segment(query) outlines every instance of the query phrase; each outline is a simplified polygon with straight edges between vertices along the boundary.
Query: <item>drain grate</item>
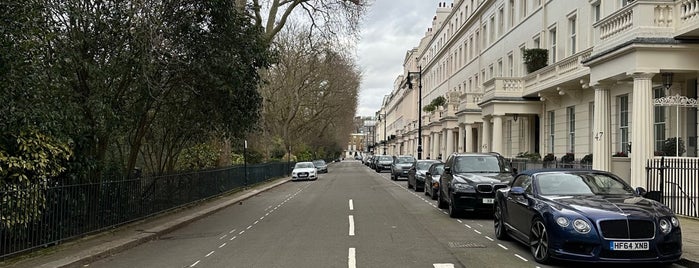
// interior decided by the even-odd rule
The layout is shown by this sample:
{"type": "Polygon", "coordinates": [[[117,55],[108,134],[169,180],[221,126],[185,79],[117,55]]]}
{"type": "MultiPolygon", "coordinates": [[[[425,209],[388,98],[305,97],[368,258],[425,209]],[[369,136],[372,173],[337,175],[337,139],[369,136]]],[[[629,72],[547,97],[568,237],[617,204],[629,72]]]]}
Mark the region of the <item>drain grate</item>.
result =
{"type": "Polygon", "coordinates": [[[486,248],[486,246],[482,244],[473,243],[467,242],[460,242],[456,241],[458,242],[450,242],[448,243],[450,248],[486,248]]]}

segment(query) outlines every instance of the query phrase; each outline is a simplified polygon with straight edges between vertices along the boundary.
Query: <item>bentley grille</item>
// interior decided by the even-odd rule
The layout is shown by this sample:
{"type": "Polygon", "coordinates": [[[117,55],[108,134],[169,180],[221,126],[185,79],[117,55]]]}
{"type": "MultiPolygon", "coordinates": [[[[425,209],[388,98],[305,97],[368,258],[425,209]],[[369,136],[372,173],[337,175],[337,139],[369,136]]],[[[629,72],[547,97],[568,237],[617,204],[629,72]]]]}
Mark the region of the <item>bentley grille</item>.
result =
{"type": "Polygon", "coordinates": [[[655,225],[652,221],[644,220],[608,220],[604,221],[600,221],[599,226],[603,236],[606,238],[617,239],[649,239],[654,237],[655,233],[655,225]]]}

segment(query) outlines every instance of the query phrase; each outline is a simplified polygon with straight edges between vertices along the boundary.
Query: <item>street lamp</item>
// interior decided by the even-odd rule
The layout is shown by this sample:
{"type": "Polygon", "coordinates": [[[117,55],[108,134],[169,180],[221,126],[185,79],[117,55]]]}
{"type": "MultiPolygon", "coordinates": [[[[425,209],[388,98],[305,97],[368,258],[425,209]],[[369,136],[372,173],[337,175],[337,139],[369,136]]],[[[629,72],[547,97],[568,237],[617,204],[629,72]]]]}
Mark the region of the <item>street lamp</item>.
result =
{"type": "Polygon", "coordinates": [[[418,66],[418,72],[408,72],[407,82],[408,88],[412,89],[411,75],[418,75],[418,139],[417,158],[418,160],[422,159],[422,118],[421,114],[422,108],[422,81],[421,76],[422,70],[421,66],[418,66]]]}
{"type": "Polygon", "coordinates": [[[378,118],[384,122],[384,136],[383,155],[386,155],[387,138],[386,127],[386,115],[385,113],[383,114],[378,114],[378,118]],[[382,118],[383,115],[383,120],[382,118]]]}

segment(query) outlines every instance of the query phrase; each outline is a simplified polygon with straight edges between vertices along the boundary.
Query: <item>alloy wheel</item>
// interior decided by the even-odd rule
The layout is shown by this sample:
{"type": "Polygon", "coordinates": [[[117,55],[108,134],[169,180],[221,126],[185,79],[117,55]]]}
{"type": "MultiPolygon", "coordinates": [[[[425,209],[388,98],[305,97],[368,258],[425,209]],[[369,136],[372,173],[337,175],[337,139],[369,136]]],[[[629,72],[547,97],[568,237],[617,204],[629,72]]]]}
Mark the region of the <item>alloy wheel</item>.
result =
{"type": "Polygon", "coordinates": [[[540,263],[544,263],[548,262],[550,258],[548,234],[546,228],[544,224],[540,219],[536,219],[533,223],[531,228],[530,241],[530,248],[533,256],[536,261],[540,263]]]}

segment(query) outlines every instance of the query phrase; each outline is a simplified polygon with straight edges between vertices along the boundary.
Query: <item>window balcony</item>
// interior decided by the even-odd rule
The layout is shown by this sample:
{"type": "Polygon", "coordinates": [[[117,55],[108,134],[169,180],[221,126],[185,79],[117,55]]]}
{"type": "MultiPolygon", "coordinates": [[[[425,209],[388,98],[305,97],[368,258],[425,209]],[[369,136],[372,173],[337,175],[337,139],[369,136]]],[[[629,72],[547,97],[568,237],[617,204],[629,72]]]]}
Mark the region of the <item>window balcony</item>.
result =
{"type": "Polygon", "coordinates": [[[639,0],[629,4],[594,24],[595,32],[595,54],[612,49],[629,41],[640,38],[674,38],[683,39],[699,37],[699,0],[663,0],[649,1],[639,0]]]}
{"type": "Polygon", "coordinates": [[[589,68],[583,65],[582,61],[590,56],[592,52],[591,48],[579,52],[569,57],[563,59],[553,64],[538,70],[524,77],[524,91],[522,96],[531,96],[542,91],[559,85],[562,83],[573,81],[577,81],[585,75],[589,74],[589,68]]]}
{"type": "Polygon", "coordinates": [[[483,86],[485,88],[481,102],[501,98],[518,98],[523,96],[524,88],[524,80],[520,78],[506,77],[496,77],[485,82],[483,86]]]}

